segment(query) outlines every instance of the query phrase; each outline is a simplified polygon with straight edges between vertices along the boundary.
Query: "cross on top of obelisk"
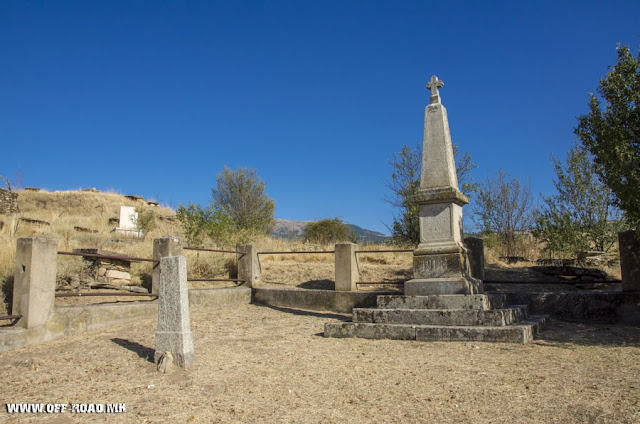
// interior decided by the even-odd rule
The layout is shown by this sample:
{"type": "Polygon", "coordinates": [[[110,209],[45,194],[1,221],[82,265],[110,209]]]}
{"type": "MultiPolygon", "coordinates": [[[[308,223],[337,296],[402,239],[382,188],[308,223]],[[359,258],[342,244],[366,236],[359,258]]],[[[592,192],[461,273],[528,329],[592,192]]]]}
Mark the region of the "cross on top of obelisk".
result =
{"type": "Polygon", "coordinates": [[[430,101],[431,104],[437,103],[441,103],[438,89],[444,87],[444,82],[440,80],[435,76],[432,76],[430,81],[426,84],[426,88],[431,90],[431,94],[430,101]]]}

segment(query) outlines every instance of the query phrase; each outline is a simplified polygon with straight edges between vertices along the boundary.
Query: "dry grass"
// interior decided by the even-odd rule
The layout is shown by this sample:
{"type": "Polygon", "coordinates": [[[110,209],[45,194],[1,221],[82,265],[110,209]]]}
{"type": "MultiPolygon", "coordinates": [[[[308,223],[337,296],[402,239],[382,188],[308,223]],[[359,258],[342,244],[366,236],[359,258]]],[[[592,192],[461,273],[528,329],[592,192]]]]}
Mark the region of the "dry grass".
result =
{"type": "Polygon", "coordinates": [[[345,316],[244,305],[192,312],[196,360],[191,368],[160,375],[148,358],[153,355],[155,322],[152,318],[1,354],[0,402],[59,403],[126,403],[126,413],[118,415],[31,415],[9,416],[2,407],[0,421],[12,423],[74,421],[144,423],[177,422],[227,423],[254,422],[327,423],[640,423],[640,328],[630,327],[570,324],[554,321],[535,342],[527,345],[322,338],[323,324],[345,316]]]}

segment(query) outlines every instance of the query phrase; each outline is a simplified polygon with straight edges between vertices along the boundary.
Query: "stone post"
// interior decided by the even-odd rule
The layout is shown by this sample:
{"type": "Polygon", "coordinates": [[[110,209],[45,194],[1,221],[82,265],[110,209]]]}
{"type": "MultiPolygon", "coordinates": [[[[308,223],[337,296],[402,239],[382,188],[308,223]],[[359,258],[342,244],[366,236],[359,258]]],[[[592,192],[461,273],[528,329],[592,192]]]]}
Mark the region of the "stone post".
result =
{"type": "Polygon", "coordinates": [[[186,265],[186,260],[183,256],[161,257],[160,279],[158,290],[158,317],[156,337],[156,347],[154,357],[155,363],[167,352],[171,353],[175,364],[184,368],[188,367],[194,360],[194,350],[193,337],[190,327],[188,289],[186,265]]]}
{"type": "Polygon", "coordinates": [[[622,284],[622,290],[627,292],[636,291],[640,291],[640,238],[634,230],[618,233],[622,284]]]}
{"type": "Polygon", "coordinates": [[[483,239],[474,237],[467,237],[463,239],[468,251],[469,262],[471,277],[481,280],[484,280],[485,276],[484,250],[483,239]]]}
{"type": "MultiPolygon", "coordinates": [[[[181,240],[172,236],[166,236],[164,237],[153,239],[153,259],[159,260],[163,257],[176,256],[182,256],[183,250],[181,240]]],[[[160,278],[160,270],[161,268],[160,263],[153,263],[152,280],[152,287],[151,292],[157,294],[160,278]]]]}
{"type": "Polygon", "coordinates": [[[58,240],[41,237],[30,237],[17,239],[13,295],[12,315],[24,315],[19,321],[18,325],[25,328],[31,328],[45,324],[53,311],[55,297],[57,254],[58,240]]]}
{"type": "Polygon", "coordinates": [[[404,288],[405,295],[460,294],[474,294],[483,292],[482,282],[470,276],[467,250],[462,239],[462,207],[468,203],[468,198],[459,190],[446,108],[442,105],[438,89],[445,84],[433,75],[426,87],[431,90],[430,104],[425,109],[424,133],[420,188],[413,200],[419,205],[419,219],[420,243],[414,252],[413,265],[414,278],[406,282],[404,288]]]}
{"type": "Polygon", "coordinates": [[[335,291],[357,291],[357,283],[359,280],[359,273],[356,255],[357,244],[351,243],[337,243],[335,246],[335,291]]]}
{"type": "Polygon", "coordinates": [[[243,286],[247,287],[258,287],[261,283],[261,272],[258,254],[258,247],[254,244],[245,244],[237,247],[237,250],[245,253],[240,255],[238,262],[238,279],[244,280],[243,286]]]}

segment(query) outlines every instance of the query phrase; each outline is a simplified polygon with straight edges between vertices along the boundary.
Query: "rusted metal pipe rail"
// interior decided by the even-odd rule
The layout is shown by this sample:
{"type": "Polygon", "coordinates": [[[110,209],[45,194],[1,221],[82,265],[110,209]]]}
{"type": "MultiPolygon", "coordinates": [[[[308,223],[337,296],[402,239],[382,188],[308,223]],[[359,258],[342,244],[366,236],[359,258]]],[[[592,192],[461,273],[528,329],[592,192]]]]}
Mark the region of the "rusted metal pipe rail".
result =
{"type": "Polygon", "coordinates": [[[8,315],[6,316],[0,316],[0,320],[11,320],[18,319],[23,317],[23,315],[8,315]]]}
{"type": "Polygon", "coordinates": [[[55,297],[85,297],[108,296],[114,297],[120,296],[143,296],[158,297],[158,295],[153,293],[121,293],[99,292],[94,293],[55,293],[55,297]]]}
{"type": "Polygon", "coordinates": [[[57,253],[60,255],[81,256],[86,257],[92,257],[110,259],[114,259],[127,261],[134,262],[150,262],[159,263],[160,261],[156,259],[140,258],[136,257],[120,256],[116,256],[90,253],[72,252],[58,251],[57,253]]]}
{"type": "Polygon", "coordinates": [[[211,252],[226,253],[231,253],[244,255],[247,252],[235,251],[228,250],[210,249],[205,248],[187,247],[183,247],[184,250],[205,251],[211,252]]]}
{"type": "Polygon", "coordinates": [[[259,255],[268,254],[322,254],[329,253],[334,254],[336,250],[332,250],[330,251],[290,251],[270,252],[260,252],[256,253],[259,255]]]}
{"type": "Polygon", "coordinates": [[[391,249],[387,250],[356,250],[355,253],[380,253],[399,252],[412,252],[415,250],[413,249],[391,249]]]}
{"type": "Polygon", "coordinates": [[[187,279],[187,281],[192,282],[196,282],[223,281],[243,282],[245,282],[245,280],[239,279],[221,279],[223,278],[217,279],[208,279],[204,278],[206,279],[187,279]]]}

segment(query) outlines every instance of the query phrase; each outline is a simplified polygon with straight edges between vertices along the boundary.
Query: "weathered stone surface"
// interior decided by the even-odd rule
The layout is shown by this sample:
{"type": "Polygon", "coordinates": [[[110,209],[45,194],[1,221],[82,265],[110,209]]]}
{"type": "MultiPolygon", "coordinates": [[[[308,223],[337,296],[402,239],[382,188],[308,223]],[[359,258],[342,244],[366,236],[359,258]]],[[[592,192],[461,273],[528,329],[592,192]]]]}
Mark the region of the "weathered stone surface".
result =
{"type": "Polygon", "coordinates": [[[116,270],[112,270],[110,269],[105,271],[105,276],[110,279],[117,279],[121,280],[130,281],[131,277],[129,272],[125,272],[116,270]]]}
{"type": "Polygon", "coordinates": [[[485,280],[484,263],[484,244],[482,238],[472,237],[467,237],[463,239],[467,248],[469,263],[471,277],[481,280],[485,280]]]}
{"type": "Polygon", "coordinates": [[[0,214],[12,214],[18,212],[18,205],[17,201],[18,197],[18,193],[9,190],[1,189],[0,187],[0,214]]]}
{"type": "Polygon", "coordinates": [[[479,294],[477,295],[438,295],[416,296],[380,295],[377,299],[377,307],[383,309],[471,309],[488,310],[494,308],[500,308],[504,306],[505,295],[490,295],[479,294]]]}
{"type": "Polygon", "coordinates": [[[515,306],[509,308],[490,310],[464,309],[354,309],[354,322],[367,322],[397,324],[422,324],[452,326],[505,326],[523,320],[527,318],[527,306],[515,306]]]}
{"type": "MultiPolygon", "coordinates": [[[[159,260],[163,257],[176,256],[182,256],[183,252],[182,241],[176,237],[170,236],[153,239],[153,259],[159,260]]],[[[154,263],[152,273],[152,293],[157,293],[160,279],[160,272],[161,268],[160,263],[154,263]]]]}
{"type": "Polygon", "coordinates": [[[357,290],[357,283],[359,279],[359,273],[356,256],[357,244],[351,243],[337,243],[335,246],[335,291],[353,291],[357,290]]]}
{"type": "Polygon", "coordinates": [[[640,236],[634,231],[629,231],[618,233],[620,257],[620,261],[622,280],[622,290],[630,292],[640,291],[640,236]]]}
{"type": "Polygon", "coordinates": [[[471,281],[467,252],[462,240],[462,206],[469,201],[459,190],[446,108],[441,104],[438,88],[444,84],[433,76],[427,86],[432,90],[431,102],[425,109],[423,152],[419,193],[413,199],[419,206],[420,243],[414,253],[414,278],[405,284],[405,295],[452,294],[474,294],[483,292],[481,281],[471,281]]]}
{"type": "Polygon", "coordinates": [[[159,358],[157,365],[157,369],[159,372],[166,373],[171,371],[173,367],[173,357],[171,353],[172,352],[164,352],[166,353],[159,358]]]}
{"type": "Polygon", "coordinates": [[[355,337],[373,339],[415,340],[416,336],[416,326],[406,325],[391,325],[363,323],[326,323],[324,337],[355,337]]]}
{"type": "Polygon", "coordinates": [[[546,316],[532,316],[529,320],[521,323],[502,327],[485,327],[443,326],[416,326],[416,340],[425,341],[467,341],[490,342],[517,343],[529,343],[542,326],[547,318],[546,316]]]}
{"type": "Polygon", "coordinates": [[[24,315],[18,322],[19,326],[30,329],[45,324],[53,311],[55,296],[56,280],[57,252],[58,240],[41,237],[29,237],[17,239],[13,294],[13,304],[12,315],[24,315]]]}
{"type": "Polygon", "coordinates": [[[238,258],[238,278],[244,281],[244,286],[249,287],[256,287],[260,286],[262,281],[261,277],[261,273],[258,255],[258,247],[254,244],[247,244],[238,246],[237,250],[244,253],[238,258]]]}
{"type": "Polygon", "coordinates": [[[158,320],[156,336],[156,348],[154,358],[156,362],[167,352],[171,352],[176,365],[186,368],[194,361],[194,354],[193,336],[190,327],[189,306],[186,265],[186,259],[182,256],[161,258],[160,284],[158,290],[158,320]]]}
{"type": "Polygon", "coordinates": [[[448,278],[431,278],[429,279],[413,279],[405,282],[404,292],[408,296],[423,296],[427,295],[467,294],[479,294],[483,293],[483,287],[481,281],[470,278],[446,279],[448,278]]]}

